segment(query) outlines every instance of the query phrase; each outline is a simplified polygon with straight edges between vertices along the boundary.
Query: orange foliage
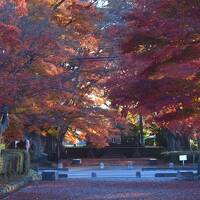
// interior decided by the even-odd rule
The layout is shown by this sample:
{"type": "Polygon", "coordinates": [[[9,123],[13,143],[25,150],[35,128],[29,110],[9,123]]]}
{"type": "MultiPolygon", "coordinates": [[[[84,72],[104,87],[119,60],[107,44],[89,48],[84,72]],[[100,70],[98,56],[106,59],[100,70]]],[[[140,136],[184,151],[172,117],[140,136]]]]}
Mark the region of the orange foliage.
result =
{"type": "Polygon", "coordinates": [[[92,64],[89,62],[82,64],[77,60],[70,59],[76,56],[87,56],[94,54],[98,51],[99,41],[94,33],[95,27],[95,23],[99,20],[99,16],[92,4],[73,0],[69,1],[65,1],[60,5],[55,3],[59,1],[47,0],[42,1],[36,0],[22,1],[14,0],[15,6],[9,14],[4,7],[8,5],[7,0],[2,4],[0,9],[2,8],[0,23],[0,62],[1,66],[0,71],[1,76],[0,81],[0,104],[5,104],[9,106],[9,111],[11,118],[11,124],[5,135],[9,139],[10,132],[17,137],[20,137],[24,131],[24,126],[31,131],[36,131],[44,135],[49,134],[48,130],[52,127],[57,127],[59,131],[58,136],[61,140],[67,137],[73,141],[73,136],[64,134],[71,128],[76,129],[83,133],[78,137],[82,138],[87,137],[91,143],[95,143],[94,139],[89,139],[96,136],[99,140],[99,146],[104,144],[109,136],[113,134],[113,130],[115,114],[111,111],[103,109],[97,106],[105,101],[103,97],[98,97],[96,103],[90,97],[91,92],[96,89],[104,74],[104,68],[97,63],[92,64]],[[17,120],[12,119],[15,115],[19,116],[17,120]],[[62,65],[69,62],[68,66],[62,65]],[[12,15],[12,19],[8,17],[12,15]]]}

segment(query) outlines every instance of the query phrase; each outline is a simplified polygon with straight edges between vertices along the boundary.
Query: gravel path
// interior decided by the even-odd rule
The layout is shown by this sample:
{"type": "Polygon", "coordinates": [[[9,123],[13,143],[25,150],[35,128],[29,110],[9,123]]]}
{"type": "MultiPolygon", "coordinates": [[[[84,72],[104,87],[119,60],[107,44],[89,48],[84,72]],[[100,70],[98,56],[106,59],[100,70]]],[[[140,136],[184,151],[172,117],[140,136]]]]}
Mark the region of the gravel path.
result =
{"type": "Polygon", "coordinates": [[[35,183],[12,194],[4,200],[106,200],[170,200],[200,200],[200,182],[185,181],[165,181],[161,182],[141,181],[123,181],[117,180],[113,181],[93,180],[67,180],[69,181],[46,182],[35,183]]]}

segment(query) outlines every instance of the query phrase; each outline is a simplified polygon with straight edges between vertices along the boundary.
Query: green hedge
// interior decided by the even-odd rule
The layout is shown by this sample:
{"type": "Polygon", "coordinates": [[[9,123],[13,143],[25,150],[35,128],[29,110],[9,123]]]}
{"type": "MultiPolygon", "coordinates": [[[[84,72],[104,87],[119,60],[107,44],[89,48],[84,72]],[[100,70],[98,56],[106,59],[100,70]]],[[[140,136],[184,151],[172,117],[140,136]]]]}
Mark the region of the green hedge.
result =
{"type": "Polygon", "coordinates": [[[166,152],[162,152],[161,155],[161,159],[162,159],[168,162],[179,163],[180,163],[179,158],[180,155],[187,155],[187,158],[188,160],[184,162],[188,163],[193,163],[193,156],[195,156],[195,161],[197,164],[199,157],[199,151],[168,151],[166,152]]]}
{"type": "Polygon", "coordinates": [[[1,158],[3,158],[3,170],[1,170],[4,175],[9,177],[14,176],[24,175],[28,173],[30,166],[30,157],[29,153],[24,150],[6,149],[7,150],[2,150],[1,154],[1,158]]]}

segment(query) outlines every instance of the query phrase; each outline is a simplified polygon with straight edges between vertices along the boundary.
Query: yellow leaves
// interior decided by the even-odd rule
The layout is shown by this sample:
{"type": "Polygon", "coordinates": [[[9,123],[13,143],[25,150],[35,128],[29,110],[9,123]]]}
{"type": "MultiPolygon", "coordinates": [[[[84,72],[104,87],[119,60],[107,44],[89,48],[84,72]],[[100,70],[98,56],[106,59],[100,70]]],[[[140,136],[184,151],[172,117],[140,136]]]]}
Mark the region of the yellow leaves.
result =
{"type": "Polygon", "coordinates": [[[54,104],[55,104],[53,100],[47,100],[45,101],[46,105],[50,108],[53,108],[54,104]]]}
{"type": "Polygon", "coordinates": [[[80,132],[79,133],[79,140],[83,141],[84,140],[86,139],[86,135],[84,133],[80,132]]]}
{"type": "Polygon", "coordinates": [[[45,0],[47,4],[51,7],[58,1],[56,0],[45,0]]]}
{"type": "Polygon", "coordinates": [[[69,130],[65,135],[64,140],[69,142],[73,144],[75,144],[79,141],[78,140],[82,141],[86,139],[85,135],[86,137],[86,134],[85,133],[78,131],[74,131],[73,133],[73,130],[69,130]]]}
{"type": "Polygon", "coordinates": [[[136,124],[137,122],[137,116],[134,115],[129,112],[128,113],[127,118],[130,123],[132,124],[136,124]]]}
{"type": "Polygon", "coordinates": [[[87,95],[90,100],[92,100],[91,103],[92,103],[96,106],[98,106],[102,108],[105,107],[103,108],[108,108],[107,103],[109,106],[109,103],[105,97],[104,92],[103,90],[100,90],[96,88],[93,88],[90,94],[88,95],[87,95]]]}
{"type": "Polygon", "coordinates": [[[46,131],[42,131],[41,134],[43,136],[47,136],[47,132],[46,131]]]}
{"type": "Polygon", "coordinates": [[[67,114],[65,115],[70,114],[74,114],[79,111],[79,108],[77,106],[69,105],[64,105],[64,101],[65,103],[64,99],[63,101],[59,100],[59,98],[57,99],[46,99],[44,100],[45,106],[52,110],[54,110],[58,112],[65,113],[67,114]]]}
{"type": "Polygon", "coordinates": [[[59,130],[56,128],[52,127],[50,128],[45,132],[48,134],[53,136],[57,136],[59,134],[59,130]]]}
{"type": "Polygon", "coordinates": [[[99,97],[94,94],[90,94],[88,95],[89,99],[91,99],[93,104],[96,105],[100,106],[104,104],[105,103],[105,99],[101,97],[99,97]]]}
{"type": "Polygon", "coordinates": [[[69,105],[71,106],[67,106],[64,108],[64,112],[67,112],[73,114],[71,113],[75,113],[79,111],[79,110],[80,109],[75,106],[69,105]]]}
{"type": "Polygon", "coordinates": [[[197,97],[193,99],[194,105],[195,112],[196,111],[200,111],[200,97],[197,97]]]}
{"type": "Polygon", "coordinates": [[[29,6],[33,7],[31,8],[36,7],[40,5],[41,6],[45,6],[46,4],[47,7],[51,7],[55,2],[55,0],[45,0],[39,1],[41,0],[32,0],[28,2],[29,6]]]}
{"type": "Polygon", "coordinates": [[[103,106],[105,102],[105,99],[101,98],[96,98],[95,100],[95,104],[98,105],[103,106]]]}
{"type": "Polygon", "coordinates": [[[97,51],[98,47],[98,40],[93,36],[86,36],[86,38],[85,36],[81,42],[81,47],[84,48],[88,49],[89,51],[95,53],[97,51]]]}
{"type": "Polygon", "coordinates": [[[73,18],[70,13],[64,12],[62,13],[58,12],[60,13],[55,13],[52,18],[53,18],[53,19],[56,23],[57,24],[60,26],[65,27],[71,23],[73,19],[73,18]]]}
{"type": "Polygon", "coordinates": [[[33,72],[36,74],[43,75],[56,76],[62,73],[63,73],[64,70],[62,68],[55,65],[51,63],[45,62],[41,60],[37,60],[37,61],[33,63],[31,70],[33,72]]]}
{"type": "MultiPolygon", "coordinates": [[[[77,27],[79,23],[79,22],[84,16],[81,11],[83,10],[81,9],[87,9],[86,4],[88,5],[88,3],[78,3],[80,2],[76,1],[70,0],[72,1],[67,0],[69,1],[65,1],[60,5],[59,5],[53,14],[52,18],[54,22],[58,25],[62,27],[66,27],[72,23],[73,22],[77,23],[76,24],[77,27]],[[82,18],[80,17],[81,15],[82,17],[82,18]]],[[[58,0],[56,3],[55,1],[53,5],[52,3],[52,7],[54,7],[59,4],[58,0]]]]}
{"type": "Polygon", "coordinates": [[[39,104],[36,103],[36,102],[32,102],[34,103],[31,103],[31,107],[30,107],[32,112],[36,113],[40,113],[42,110],[42,109],[39,104]]]}
{"type": "Polygon", "coordinates": [[[196,97],[194,100],[195,102],[200,103],[200,97],[196,97]]]}
{"type": "Polygon", "coordinates": [[[88,128],[88,131],[93,134],[95,135],[99,135],[96,130],[92,129],[93,128],[88,128]]]}
{"type": "MultiPolygon", "coordinates": [[[[68,53],[69,55],[75,55],[76,54],[76,50],[74,48],[67,46],[64,47],[64,51],[68,53]]],[[[64,39],[64,38],[61,38],[64,39]]],[[[63,36],[62,36],[63,37],[63,36]]]]}
{"type": "Polygon", "coordinates": [[[31,132],[35,132],[39,134],[43,133],[42,132],[41,129],[34,125],[28,127],[28,130],[31,134],[31,132]]]}
{"type": "Polygon", "coordinates": [[[27,111],[27,108],[25,107],[18,107],[13,111],[16,113],[23,113],[27,111]]]}
{"type": "Polygon", "coordinates": [[[76,144],[77,142],[77,138],[75,137],[74,136],[72,133],[68,132],[65,134],[64,141],[67,141],[73,144],[76,144]]]}
{"type": "Polygon", "coordinates": [[[177,110],[177,106],[173,105],[167,107],[165,107],[164,112],[164,113],[168,114],[166,113],[175,113],[177,110]]]}
{"type": "Polygon", "coordinates": [[[199,42],[200,40],[200,34],[198,33],[194,34],[193,34],[191,38],[190,37],[191,42],[199,42]]]}
{"type": "Polygon", "coordinates": [[[138,45],[136,51],[138,54],[143,53],[145,50],[145,46],[143,45],[138,45]]]}
{"type": "Polygon", "coordinates": [[[46,63],[46,72],[48,75],[55,76],[64,72],[65,71],[61,68],[54,65],[50,63],[46,63]]]}
{"type": "Polygon", "coordinates": [[[49,127],[49,124],[48,127],[44,128],[43,126],[44,129],[41,129],[37,127],[33,126],[34,127],[29,127],[29,132],[34,131],[38,133],[43,136],[45,136],[49,135],[57,137],[59,134],[59,129],[55,127],[49,127]]]}

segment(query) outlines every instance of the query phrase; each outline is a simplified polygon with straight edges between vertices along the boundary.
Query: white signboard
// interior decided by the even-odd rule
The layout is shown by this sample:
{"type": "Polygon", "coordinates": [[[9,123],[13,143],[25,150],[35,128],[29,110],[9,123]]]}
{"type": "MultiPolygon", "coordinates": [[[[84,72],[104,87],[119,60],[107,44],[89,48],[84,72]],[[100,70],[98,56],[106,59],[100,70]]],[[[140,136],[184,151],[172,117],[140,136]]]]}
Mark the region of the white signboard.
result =
{"type": "Polygon", "coordinates": [[[179,158],[180,161],[187,161],[187,155],[180,155],[179,158]]]}
{"type": "Polygon", "coordinates": [[[184,167],[185,161],[187,161],[187,155],[180,155],[179,158],[180,162],[181,160],[184,167]]]}

